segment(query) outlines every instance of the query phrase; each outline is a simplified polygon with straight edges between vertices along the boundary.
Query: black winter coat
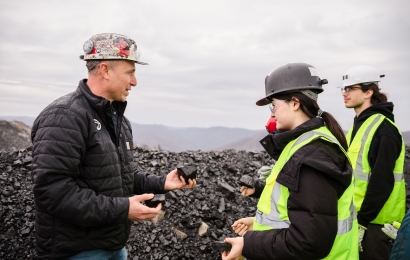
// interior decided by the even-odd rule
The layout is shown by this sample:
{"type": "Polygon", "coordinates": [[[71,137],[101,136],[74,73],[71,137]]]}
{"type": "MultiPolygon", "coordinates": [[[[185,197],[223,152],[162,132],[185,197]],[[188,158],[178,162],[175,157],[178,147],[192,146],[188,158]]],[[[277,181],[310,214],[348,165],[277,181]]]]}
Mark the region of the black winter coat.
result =
{"type": "MultiPolygon", "coordinates": [[[[330,252],[337,233],[337,213],[338,200],[352,181],[352,168],[347,158],[337,145],[319,139],[311,142],[298,150],[284,166],[278,176],[276,181],[289,189],[290,193],[288,200],[288,214],[291,225],[286,229],[279,229],[264,231],[248,231],[244,236],[243,256],[253,260],[266,259],[320,259],[326,257],[330,252]]],[[[313,118],[293,130],[266,136],[261,142],[264,147],[273,158],[277,159],[282,151],[288,143],[306,132],[323,126],[323,120],[319,118],[313,118]]]]}
{"type": "Polygon", "coordinates": [[[127,102],[113,102],[112,105],[118,113],[117,136],[114,130],[114,125],[111,114],[112,109],[109,101],[92,93],[83,79],[75,91],[56,100],[43,110],[34,122],[31,135],[33,144],[33,165],[32,171],[34,200],[36,209],[35,223],[37,252],[40,259],[60,259],[74,255],[82,251],[98,249],[117,250],[124,246],[128,238],[132,222],[128,220],[129,201],[128,197],[134,194],[141,194],[149,191],[163,192],[165,177],[158,177],[135,171],[133,163],[133,140],[130,123],[123,115],[127,102]]]}

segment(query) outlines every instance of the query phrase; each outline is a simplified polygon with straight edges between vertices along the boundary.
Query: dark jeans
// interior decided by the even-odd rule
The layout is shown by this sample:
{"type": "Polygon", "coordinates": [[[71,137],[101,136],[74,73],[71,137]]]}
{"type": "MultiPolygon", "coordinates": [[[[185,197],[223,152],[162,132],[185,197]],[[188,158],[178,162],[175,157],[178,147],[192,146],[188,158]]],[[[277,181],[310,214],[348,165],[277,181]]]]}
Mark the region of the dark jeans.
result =
{"type": "Polygon", "coordinates": [[[369,224],[363,240],[362,243],[363,248],[363,252],[359,252],[359,260],[388,260],[392,246],[393,242],[386,234],[381,231],[382,225],[373,224],[369,224]]]}
{"type": "Polygon", "coordinates": [[[127,252],[125,248],[116,251],[96,250],[84,251],[78,254],[67,259],[68,260],[126,260],[127,258],[127,252]]]}

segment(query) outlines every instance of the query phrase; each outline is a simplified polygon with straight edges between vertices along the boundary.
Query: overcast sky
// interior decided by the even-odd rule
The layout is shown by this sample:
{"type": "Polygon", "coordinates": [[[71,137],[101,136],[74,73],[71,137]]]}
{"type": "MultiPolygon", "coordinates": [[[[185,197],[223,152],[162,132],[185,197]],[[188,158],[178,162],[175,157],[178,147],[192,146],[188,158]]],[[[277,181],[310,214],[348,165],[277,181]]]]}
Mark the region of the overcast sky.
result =
{"type": "Polygon", "coordinates": [[[136,65],[138,85],[130,92],[126,114],[131,121],[142,124],[159,124],[178,127],[200,127],[223,126],[262,130],[269,113],[268,107],[256,107],[255,102],[264,96],[264,82],[266,75],[276,68],[290,62],[306,62],[316,67],[320,77],[328,79],[329,84],[324,86],[325,91],[319,95],[319,104],[323,110],[331,112],[346,130],[353,123],[354,111],[345,108],[339,87],[343,73],[351,67],[359,65],[370,65],[386,76],[381,83],[381,89],[389,94],[389,100],[394,102],[396,123],[404,131],[410,130],[410,83],[410,0],[368,1],[354,0],[336,1],[282,1],[225,1],[221,0],[193,1],[184,0],[160,1],[76,1],[10,1],[0,0],[0,116],[37,116],[41,110],[58,97],[75,90],[80,80],[87,77],[85,63],[78,58],[82,53],[83,43],[96,33],[111,32],[123,34],[135,40],[142,53],[141,60],[151,65],[147,66],[136,65]]]}

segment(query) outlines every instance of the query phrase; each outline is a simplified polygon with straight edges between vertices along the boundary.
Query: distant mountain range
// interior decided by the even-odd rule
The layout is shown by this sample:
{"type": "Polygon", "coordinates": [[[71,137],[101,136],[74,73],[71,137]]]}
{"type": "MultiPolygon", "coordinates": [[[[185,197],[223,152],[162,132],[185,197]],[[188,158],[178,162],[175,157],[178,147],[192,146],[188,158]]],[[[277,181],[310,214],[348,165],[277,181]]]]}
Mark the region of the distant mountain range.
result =
{"type": "MultiPolygon", "coordinates": [[[[153,149],[160,149],[173,151],[200,150],[205,151],[214,150],[237,149],[235,150],[259,151],[263,149],[259,142],[267,134],[266,130],[251,130],[239,128],[218,127],[202,128],[196,128],[192,127],[186,128],[170,127],[162,125],[144,125],[131,122],[132,126],[135,144],[153,149]]],[[[0,119],[8,121],[20,121],[31,127],[35,119],[34,117],[4,116],[0,116],[0,119]]],[[[406,131],[402,133],[406,144],[410,144],[410,131],[406,131]]]]}
{"type": "Polygon", "coordinates": [[[10,121],[0,120],[0,151],[9,151],[27,148],[31,145],[31,137],[30,139],[31,128],[24,123],[20,121],[10,121]]]}
{"type": "Polygon", "coordinates": [[[205,128],[183,128],[169,127],[161,125],[144,125],[132,123],[134,138],[134,142],[140,145],[146,145],[151,148],[155,148],[160,147],[165,150],[181,151],[190,150],[200,150],[204,151],[213,150],[236,149],[241,150],[263,150],[257,139],[253,145],[250,144],[249,140],[259,136],[266,136],[267,134],[266,130],[257,131],[238,128],[217,127],[205,128]]]}
{"type": "MultiPolygon", "coordinates": [[[[213,150],[235,149],[240,150],[263,150],[262,146],[258,142],[267,134],[266,130],[252,130],[237,128],[220,127],[200,128],[186,128],[170,127],[162,125],[144,125],[131,122],[132,126],[135,144],[153,149],[159,149],[175,151],[198,150],[206,151],[213,150]]],[[[0,120],[13,121],[20,121],[32,128],[35,117],[0,116],[0,120]]]]}

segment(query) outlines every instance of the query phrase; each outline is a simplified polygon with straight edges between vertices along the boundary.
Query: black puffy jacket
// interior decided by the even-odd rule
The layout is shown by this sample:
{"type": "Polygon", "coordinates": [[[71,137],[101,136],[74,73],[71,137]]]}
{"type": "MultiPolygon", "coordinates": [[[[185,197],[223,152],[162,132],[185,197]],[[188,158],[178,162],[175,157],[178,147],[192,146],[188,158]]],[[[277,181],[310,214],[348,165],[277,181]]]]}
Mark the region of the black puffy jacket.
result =
{"type": "Polygon", "coordinates": [[[128,220],[129,196],[149,192],[163,192],[165,177],[159,177],[134,171],[133,158],[133,140],[130,123],[123,115],[127,102],[113,102],[112,105],[118,113],[117,136],[115,132],[111,112],[111,106],[109,101],[92,93],[83,79],[75,91],[56,100],[43,110],[34,122],[31,135],[33,144],[33,166],[32,171],[34,200],[36,209],[35,226],[38,257],[42,259],[60,259],[74,255],[82,251],[95,249],[118,250],[124,246],[128,238],[132,222],[128,220]]]}
{"type": "MultiPolygon", "coordinates": [[[[350,184],[352,179],[352,168],[347,158],[337,145],[321,139],[317,139],[297,150],[284,166],[278,176],[276,181],[289,189],[290,194],[287,202],[289,219],[291,223],[290,228],[264,231],[248,231],[244,236],[244,246],[242,254],[249,259],[255,260],[264,259],[320,259],[326,257],[330,252],[337,233],[338,215],[337,207],[339,199],[350,184]]],[[[287,144],[304,133],[318,128],[324,125],[322,118],[313,118],[293,130],[266,136],[261,142],[264,147],[271,156],[277,160],[280,154],[287,144]]]]}

